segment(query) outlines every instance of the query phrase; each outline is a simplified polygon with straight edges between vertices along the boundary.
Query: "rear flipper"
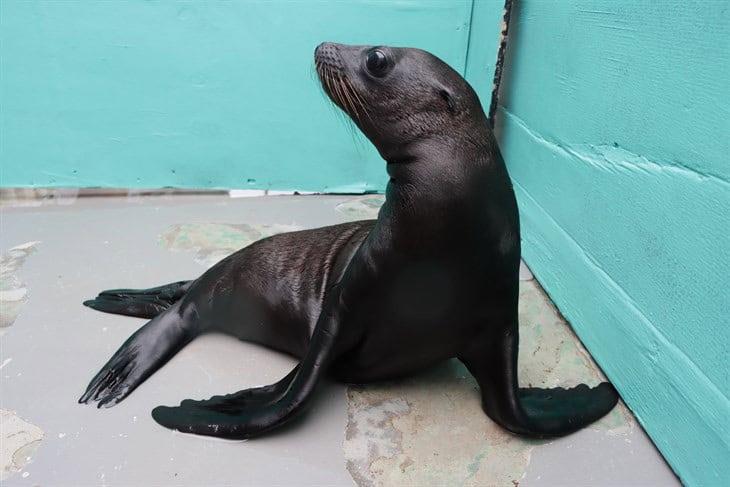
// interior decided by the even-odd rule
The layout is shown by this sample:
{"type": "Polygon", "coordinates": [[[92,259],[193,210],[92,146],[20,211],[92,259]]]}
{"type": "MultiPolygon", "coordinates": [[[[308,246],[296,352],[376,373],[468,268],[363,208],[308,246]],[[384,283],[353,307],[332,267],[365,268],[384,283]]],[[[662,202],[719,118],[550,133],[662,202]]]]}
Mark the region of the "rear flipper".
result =
{"type": "Polygon", "coordinates": [[[84,301],[84,305],[103,312],[146,318],[152,318],[158,315],[184,296],[193,281],[181,281],[149,289],[117,289],[102,291],[95,299],[84,301]]]}
{"type": "Polygon", "coordinates": [[[178,351],[197,335],[198,325],[192,321],[193,317],[179,312],[180,306],[179,301],[143,326],[128,339],[96,375],[92,380],[79,400],[80,403],[98,401],[98,407],[112,407],[126,397],[148,377],[162,366],[178,351]]]}
{"type": "Polygon", "coordinates": [[[481,390],[483,407],[488,416],[503,427],[517,434],[539,438],[563,436],[579,430],[604,416],[615,406],[618,400],[618,394],[611,384],[604,382],[593,388],[583,384],[571,389],[556,388],[550,389],[528,388],[517,388],[517,363],[518,341],[517,327],[515,324],[509,333],[504,334],[500,339],[493,337],[484,340],[479,346],[475,345],[460,357],[478,382],[481,390]]]}

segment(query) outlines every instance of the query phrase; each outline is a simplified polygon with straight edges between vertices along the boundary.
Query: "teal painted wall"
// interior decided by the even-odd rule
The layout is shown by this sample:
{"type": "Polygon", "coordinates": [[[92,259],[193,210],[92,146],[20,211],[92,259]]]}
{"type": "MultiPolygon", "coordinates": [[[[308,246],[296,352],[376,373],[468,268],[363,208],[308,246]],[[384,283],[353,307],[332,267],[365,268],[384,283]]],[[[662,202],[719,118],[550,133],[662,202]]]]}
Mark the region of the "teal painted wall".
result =
{"type": "MultiPolygon", "coordinates": [[[[524,257],[683,480],[691,485],[719,485],[730,480],[730,382],[729,259],[730,197],[730,10],[726,2],[625,2],[569,0],[550,2],[519,0],[516,7],[498,130],[519,200],[523,225],[524,257]]],[[[2,0],[0,8],[0,186],[53,186],[259,188],[357,192],[382,189],[386,179],[382,162],[367,142],[346,124],[322,94],[312,68],[312,50],[321,41],[419,46],[436,53],[465,75],[488,104],[503,1],[490,0],[303,2],[122,2],[2,0]]]]}
{"type": "Polygon", "coordinates": [[[730,261],[730,3],[680,0],[653,2],[576,1],[546,2],[524,0],[517,2],[499,123],[499,136],[519,200],[523,230],[523,256],[684,482],[700,486],[730,485],[730,261]]]}
{"type": "Polygon", "coordinates": [[[472,76],[481,81],[493,68],[502,2],[461,0],[360,1],[323,1],[151,2],[136,0],[112,2],[3,0],[0,4],[0,132],[1,186],[59,186],[236,188],[357,192],[383,189],[387,177],[375,149],[338,115],[319,87],[312,65],[314,47],[321,41],[416,46],[431,50],[463,73],[469,55],[472,76]],[[470,32],[472,10],[478,11],[479,32],[470,32]]]}

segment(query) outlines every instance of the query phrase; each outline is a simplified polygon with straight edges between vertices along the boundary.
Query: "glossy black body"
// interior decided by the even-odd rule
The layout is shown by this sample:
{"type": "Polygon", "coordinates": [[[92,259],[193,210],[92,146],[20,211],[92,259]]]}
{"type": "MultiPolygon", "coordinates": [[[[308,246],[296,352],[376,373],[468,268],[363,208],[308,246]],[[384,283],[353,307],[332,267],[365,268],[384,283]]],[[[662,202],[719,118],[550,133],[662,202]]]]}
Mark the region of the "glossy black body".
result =
{"type": "Polygon", "coordinates": [[[274,428],[304,410],[324,372],[348,382],[370,382],[406,375],[455,356],[463,361],[480,384],[486,414],[514,433],[540,437],[568,434],[603,416],[616,404],[617,394],[609,384],[571,389],[520,389],[517,384],[519,227],[517,207],[509,176],[476,94],[460,75],[428,52],[413,49],[322,44],[315,53],[316,67],[328,96],[349,115],[385,158],[390,179],[378,219],[278,235],[256,242],[221,261],[195,281],[175,283],[152,290],[108,290],[85,304],[104,311],[152,318],[126,342],[92,382],[80,402],[97,401],[104,406],[115,405],[191,339],[213,329],[300,357],[300,365],[276,384],[200,401],[183,401],[179,407],[156,407],[152,417],[165,426],[195,433],[232,438],[249,438],[274,428]]]}

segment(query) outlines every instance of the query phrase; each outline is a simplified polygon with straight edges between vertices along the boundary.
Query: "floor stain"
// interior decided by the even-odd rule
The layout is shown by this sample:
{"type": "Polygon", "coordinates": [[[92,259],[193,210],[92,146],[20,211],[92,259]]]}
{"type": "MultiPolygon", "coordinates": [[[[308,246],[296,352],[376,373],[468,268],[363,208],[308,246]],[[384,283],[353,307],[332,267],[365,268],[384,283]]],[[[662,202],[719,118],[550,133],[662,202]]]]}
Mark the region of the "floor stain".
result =
{"type": "Polygon", "coordinates": [[[366,196],[358,197],[344,202],[336,206],[335,210],[347,216],[351,220],[373,219],[377,218],[378,212],[385,200],[384,195],[368,195],[366,196]]]}
{"type": "Polygon", "coordinates": [[[292,225],[270,224],[232,224],[210,223],[191,223],[172,225],[159,237],[159,243],[168,250],[195,252],[195,261],[206,267],[210,267],[229,255],[258,240],[275,234],[299,230],[300,227],[292,225]]]}
{"type": "MultiPolygon", "coordinates": [[[[444,485],[489,486],[514,485],[524,477],[533,450],[550,441],[526,440],[510,434],[489,420],[482,411],[478,386],[461,362],[453,360],[441,366],[418,376],[395,382],[348,388],[348,423],[343,446],[348,470],[358,486],[411,485],[444,485]]],[[[546,387],[562,386],[567,387],[583,382],[594,384],[602,380],[602,375],[569,327],[555,309],[535,280],[520,282],[520,374],[521,384],[546,387]]],[[[630,434],[634,419],[621,404],[599,422],[590,427],[610,434],[630,434]]]]}
{"type": "Polygon", "coordinates": [[[32,241],[11,248],[0,256],[0,336],[15,322],[23,306],[28,301],[28,291],[25,285],[21,280],[17,273],[22,267],[29,255],[35,252],[38,241],[32,241]]]}
{"type": "Polygon", "coordinates": [[[21,471],[26,465],[32,461],[32,456],[43,440],[44,432],[38,427],[22,419],[13,411],[0,409],[0,463],[2,468],[0,472],[0,480],[4,481],[13,475],[21,471]]]}

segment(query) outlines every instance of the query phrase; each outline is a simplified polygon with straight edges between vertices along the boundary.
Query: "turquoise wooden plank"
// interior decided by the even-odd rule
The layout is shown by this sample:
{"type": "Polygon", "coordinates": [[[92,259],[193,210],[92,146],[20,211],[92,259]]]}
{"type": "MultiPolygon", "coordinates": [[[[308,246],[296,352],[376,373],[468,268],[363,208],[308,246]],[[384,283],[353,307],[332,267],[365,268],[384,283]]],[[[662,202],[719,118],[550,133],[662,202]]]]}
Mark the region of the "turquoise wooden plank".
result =
{"type": "Polygon", "coordinates": [[[522,1],[516,10],[506,92],[500,114],[502,146],[515,184],[522,216],[524,257],[684,482],[691,485],[727,485],[730,481],[730,322],[727,277],[730,273],[730,166],[727,159],[730,140],[730,10],[711,8],[704,2],[621,2],[568,0],[563,2],[522,1]]]}
{"type": "MultiPolygon", "coordinates": [[[[312,67],[313,49],[323,40],[349,43],[415,46],[433,51],[463,73],[469,39],[472,0],[348,1],[147,2],[139,0],[120,2],[4,0],[0,6],[0,85],[2,142],[0,152],[2,186],[51,186],[259,188],[360,192],[383,189],[386,179],[383,164],[371,145],[340,117],[321,91],[312,67]]],[[[482,49],[494,52],[496,40],[470,49],[478,57],[482,49]]]]}

